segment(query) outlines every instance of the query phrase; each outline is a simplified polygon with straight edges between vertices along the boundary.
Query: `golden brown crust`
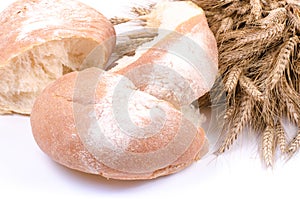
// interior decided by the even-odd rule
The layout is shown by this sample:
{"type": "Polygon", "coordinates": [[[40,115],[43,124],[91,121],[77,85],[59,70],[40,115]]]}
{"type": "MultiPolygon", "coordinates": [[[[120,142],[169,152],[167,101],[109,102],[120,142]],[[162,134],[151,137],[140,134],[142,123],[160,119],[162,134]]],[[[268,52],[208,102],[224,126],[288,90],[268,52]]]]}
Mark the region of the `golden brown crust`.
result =
{"type": "MultiPolygon", "coordinates": [[[[41,149],[55,161],[70,168],[88,173],[101,175],[107,178],[113,178],[126,180],[139,179],[149,179],[173,173],[183,169],[199,158],[199,154],[207,149],[204,143],[206,139],[203,130],[199,129],[190,146],[177,160],[166,167],[152,172],[142,173],[128,173],[110,168],[97,160],[84,146],[78,132],[74,117],[74,103],[73,98],[78,72],[73,72],[61,78],[49,86],[38,98],[34,106],[31,118],[31,122],[33,135],[41,149]]],[[[140,150],[147,153],[147,146],[143,145],[144,140],[140,139],[140,150]]],[[[177,132],[173,131],[173,127],[169,127],[172,134],[177,132]]],[[[101,82],[98,84],[105,84],[105,82],[101,82]]],[[[108,123],[107,128],[111,125],[108,123]]],[[[159,141],[159,137],[155,139],[159,141]]],[[[153,140],[154,144],[156,140],[153,140]]]]}
{"type": "Polygon", "coordinates": [[[180,2],[164,2],[157,5],[153,12],[146,16],[149,28],[159,28],[159,35],[164,35],[156,37],[152,42],[145,44],[136,50],[135,56],[131,57],[125,57],[118,61],[118,65],[110,70],[116,73],[121,74],[127,77],[140,89],[158,98],[170,102],[176,106],[186,105],[191,103],[209,91],[213,85],[218,72],[218,53],[216,41],[212,32],[209,27],[203,10],[191,2],[180,2]],[[185,13],[179,17],[174,13],[183,9],[185,13]],[[185,93],[184,97],[181,93],[185,93]]]}
{"type": "MultiPolygon", "coordinates": [[[[91,69],[80,72],[75,72],[61,78],[48,87],[39,97],[35,103],[31,117],[32,130],[35,138],[41,149],[57,162],[73,169],[89,173],[98,174],[108,178],[127,180],[142,179],[150,179],[176,172],[185,168],[204,155],[208,149],[207,141],[204,131],[193,124],[189,118],[171,101],[166,98],[153,95],[152,91],[158,92],[163,89],[152,87],[151,93],[145,88],[149,86],[146,81],[144,88],[140,81],[150,67],[145,67],[138,71],[139,66],[156,60],[165,62],[169,46],[178,40],[171,34],[157,43],[158,47],[165,50],[159,55],[152,48],[130,63],[108,72],[100,72],[95,69],[91,69]],[[137,126],[139,130],[146,126],[150,125],[149,136],[140,136],[136,129],[126,131],[128,118],[137,126]],[[125,86],[121,84],[122,91],[128,89],[129,93],[133,92],[129,100],[117,88],[119,79],[125,80],[125,86]],[[125,121],[125,130],[116,118],[121,113],[122,105],[130,114],[120,118],[125,121]],[[159,107],[164,112],[163,117],[159,114],[151,116],[152,107],[159,107]],[[163,159],[175,156],[166,164],[163,159]],[[132,71],[139,72],[132,75],[132,79],[127,73],[132,71]],[[159,126],[162,117],[164,120],[164,126],[159,126]],[[151,130],[158,125],[160,131],[151,130]],[[93,81],[97,83],[94,91],[93,86],[93,81]],[[117,99],[113,98],[116,93],[117,99]],[[113,105],[117,101],[118,105],[113,105]],[[115,107],[118,111],[114,112],[115,107]],[[150,120],[147,116],[151,115],[150,120]]],[[[175,34],[187,35],[196,41],[204,51],[198,51],[208,56],[204,64],[199,66],[201,73],[192,75],[190,71],[182,69],[189,66],[187,64],[183,67],[175,61],[171,62],[180,74],[189,79],[188,83],[193,84],[196,95],[201,95],[208,90],[215,78],[217,67],[217,56],[216,43],[211,32],[208,27],[203,11],[192,6],[196,15],[186,19],[176,27],[175,34]],[[201,70],[208,66],[206,73],[201,70]],[[209,74],[207,78],[204,74],[209,74]],[[193,81],[195,76],[197,80],[193,81]]],[[[186,94],[180,86],[179,92],[186,94]]],[[[166,79],[161,74],[162,83],[166,79]]],[[[186,102],[190,104],[194,96],[186,102]]]]}
{"type": "Polygon", "coordinates": [[[82,3],[72,0],[18,0],[0,13],[0,22],[1,26],[0,43],[0,114],[11,113],[30,114],[35,99],[48,84],[69,72],[83,69],[94,66],[104,67],[110,56],[115,45],[115,33],[113,25],[100,13],[94,9],[82,3]]]}

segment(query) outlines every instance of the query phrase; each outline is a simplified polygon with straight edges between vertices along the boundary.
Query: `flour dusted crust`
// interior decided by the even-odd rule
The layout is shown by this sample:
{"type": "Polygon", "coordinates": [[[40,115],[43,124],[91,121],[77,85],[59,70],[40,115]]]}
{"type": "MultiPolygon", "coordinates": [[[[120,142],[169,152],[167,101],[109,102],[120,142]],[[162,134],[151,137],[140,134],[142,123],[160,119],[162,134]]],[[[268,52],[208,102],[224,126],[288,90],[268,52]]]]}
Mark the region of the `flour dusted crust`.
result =
{"type": "Polygon", "coordinates": [[[187,14],[182,13],[182,19],[168,27],[182,37],[176,37],[171,33],[166,34],[163,32],[150,44],[150,48],[139,51],[134,57],[121,59],[116,67],[109,71],[92,68],[79,72],[74,72],[64,76],[46,88],[35,103],[31,117],[31,122],[33,134],[40,148],[54,160],[59,163],[73,169],[89,173],[96,174],[109,178],[125,180],[138,180],[155,178],[177,172],[187,167],[207,153],[208,149],[208,142],[204,132],[197,124],[192,121],[201,119],[195,115],[188,115],[184,112],[182,107],[188,105],[210,89],[217,75],[217,53],[216,42],[207,24],[203,11],[191,3],[175,2],[167,2],[157,6],[157,11],[153,18],[159,26],[166,23],[167,13],[172,13],[169,9],[176,9],[183,6],[187,14]],[[195,43],[200,49],[200,54],[191,54],[201,63],[191,65],[168,55],[168,51],[172,45],[181,45],[185,48],[193,47],[195,43]],[[168,76],[153,68],[154,63],[163,63],[182,77],[170,82],[170,88],[165,89],[165,81],[168,76]],[[166,91],[171,88],[186,96],[186,98],[175,98],[166,91]],[[189,84],[192,93],[186,93],[185,87],[178,86],[182,78],[189,84]],[[185,36],[188,37],[192,44],[179,41],[185,36]],[[160,77],[155,81],[142,81],[156,76],[160,77]],[[154,51],[158,48],[164,49],[159,53],[154,51]],[[141,67],[144,63],[147,67],[141,67]]]}
{"type": "Polygon", "coordinates": [[[115,45],[115,32],[113,27],[107,19],[100,13],[94,9],[82,3],[72,0],[19,0],[11,5],[0,13],[0,21],[1,27],[0,42],[0,113],[9,113],[14,112],[24,114],[30,114],[34,99],[48,84],[68,72],[94,66],[104,66],[108,59],[115,45]],[[87,57],[93,55],[94,52],[94,61],[88,62],[83,62],[87,57]]]}
{"type": "MultiPolygon", "coordinates": [[[[144,173],[130,173],[112,168],[106,164],[107,160],[101,161],[85,147],[88,140],[83,140],[78,131],[78,126],[74,114],[74,103],[85,103],[83,102],[73,101],[76,82],[79,72],[73,72],[65,76],[49,86],[37,100],[31,117],[32,131],[37,142],[42,150],[56,161],[61,164],[76,170],[99,175],[109,178],[128,180],[139,179],[149,179],[176,172],[186,167],[206,153],[207,149],[204,131],[195,127],[187,120],[185,120],[186,129],[185,133],[193,135],[190,145],[188,145],[186,150],[176,160],[165,167],[144,173]]],[[[112,119],[115,116],[108,114],[112,105],[107,98],[110,94],[103,90],[103,87],[111,89],[117,85],[111,81],[114,77],[119,80],[120,76],[115,74],[105,74],[98,83],[95,100],[92,104],[97,113],[97,118],[99,125],[109,131],[113,141],[123,143],[128,141],[128,145],[125,150],[137,153],[147,153],[151,150],[156,151],[158,149],[152,146],[160,143],[160,147],[170,142],[177,133],[181,124],[181,120],[174,120],[174,118],[182,118],[181,113],[170,104],[150,96],[145,93],[134,101],[142,100],[151,107],[153,102],[164,106],[165,110],[171,112],[166,118],[171,121],[164,127],[164,132],[171,136],[168,140],[166,136],[157,135],[147,139],[130,139],[130,137],[118,137],[119,132],[118,123],[112,119]],[[101,116],[104,111],[108,113],[101,116]],[[139,148],[134,148],[137,144],[139,148]],[[107,100],[106,104],[102,103],[107,100]]],[[[92,78],[98,69],[86,71],[85,73],[92,78]]],[[[144,118],[142,112],[147,110],[143,110],[138,113],[133,113],[134,117],[144,118]]],[[[90,127],[89,121],[86,121],[83,115],[80,121],[90,127]]],[[[139,123],[139,126],[148,125],[147,121],[139,123]]],[[[87,128],[85,133],[89,133],[87,128]]],[[[177,143],[179,148],[181,143],[177,143]]],[[[134,162],[128,162],[129,165],[134,162]]],[[[158,121],[153,122],[158,124],[158,121]]]]}
{"type": "Polygon", "coordinates": [[[119,60],[117,66],[111,69],[113,72],[124,75],[130,79],[141,89],[157,97],[179,105],[186,105],[191,103],[209,91],[213,85],[217,75],[218,69],[218,51],[215,38],[208,25],[204,11],[202,9],[191,2],[174,2],[164,1],[161,3],[157,4],[153,12],[146,16],[147,24],[147,28],[158,28],[158,35],[152,42],[144,44],[136,50],[135,56],[131,57],[125,57],[119,60]]]}

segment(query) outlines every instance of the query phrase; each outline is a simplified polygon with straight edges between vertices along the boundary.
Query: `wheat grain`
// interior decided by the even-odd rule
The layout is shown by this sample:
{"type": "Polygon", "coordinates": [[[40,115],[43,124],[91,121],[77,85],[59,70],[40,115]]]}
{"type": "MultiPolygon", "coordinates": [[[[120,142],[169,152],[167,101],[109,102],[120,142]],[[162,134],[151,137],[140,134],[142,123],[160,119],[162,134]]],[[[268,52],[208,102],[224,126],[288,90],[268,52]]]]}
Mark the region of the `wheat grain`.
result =
{"type": "Polygon", "coordinates": [[[281,152],[281,153],[285,153],[286,151],[287,144],[287,140],[286,137],[285,132],[280,121],[278,121],[276,125],[276,137],[277,142],[276,142],[279,147],[279,148],[281,152]]]}
{"type": "Polygon", "coordinates": [[[274,149],[274,135],[275,133],[274,128],[272,125],[268,125],[264,131],[263,133],[262,140],[262,152],[263,158],[267,167],[271,166],[273,165],[274,149]]]}
{"type": "MultiPolygon", "coordinates": [[[[288,112],[291,116],[295,115],[294,117],[290,117],[292,118],[296,117],[296,120],[293,121],[297,121],[297,118],[299,119],[300,108],[300,104],[298,102],[300,98],[300,93],[295,90],[294,86],[297,86],[295,85],[289,85],[294,83],[289,83],[285,77],[282,77],[281,80],[282,90],[283,88],[282,95],[284,100],[289,104],[291,104],[290,110],[290,112],[288,112]]],[[[297,123],[299,122],[295,122],[297,123]]]]}
{"type": "Polygon", "coordinates": [[[131,19],[127,18],[114,17],[114,18],[109,19],[109,20],[113,25],[117,25],[131,21],[131,19]]]}
{"type": "Polygon", "coordinates": [[[269,74],[265,72],[267,71],[266,70],[270,68],[270,66],[274,59],[276,53],[271,53],[269,50],[268,53],[267,53],[259,59],[257,61],[249,63],[245,68],[246,71],[248,76],[252,77],[253,81],[257,82],[256,84],[262,92],[265,88],[265,81],[267,78],[269,74]]]}
{"type": "Polygon", "coordinates": [[[288,20],[292,27],[294,27],[297,32],[299,33],[300,31],[300,20],[299,22],[300,11],[299,6],[294,4],[289,4],[286,9],[287,9],[287,12],[288,20]]]}
{"type": "Polygon", "coordinates": [[[241,101],[240,106],[238,110],[237,115],[234,119],[232,126],[232,127],[227,134],[222,144],[216,152],[216,154],[220,154],[223,153],[230,148],[230,147],[237,138],[239,134],[243,131],[244,128],[250,120],[251,116],[251,113],[253,105],[252,101],[250,97],[246,95],[244,95],[241,99],[241,101]]]}
{"type": "Polygon", "coordinates": [[[247,35],[244,35],[236,44],[236,46],[242,46],[248,43],[251,43],[259,42],[263,43],[259,45],[262,45],[266,43],[272,43],[273,40],[279,36],[281,37],[282,34],[285,28],[285,24],[277,24],[275,25],[270,27],[266,29],[261,29],[254,31],[251,33],[247,35]]]}
{"type": "Polygon", "coordinates": [[[238,40],[243,37],[243,36],[248,35],[252,32],[254,31],[250,29],[246,29],[244,30],[236,30],[222,34],[220,35],[220,39],[225,42],[231,40],[238,40]]]}
{"type": "Polygon", "coordinates": [[[242,2],[238,1],[234,1],[226,7],[223,11],[225,16],[231,16],[239,10],[242,6],[242,2]]]}
{"type": "Polygon", "coordinates": [[[287,109],[287,114],[290,120],[291,121],[295,123],[296,124],[298,124],[299,120],[299,114],[294,104],[296,104],[288,97],[285,98],[287,109]]]}
{"type": "Polygon", "coordinates": [[[293,154],[299,149],[300,145],[300,130],[298,130],[297,134],[293,139],[288,146],[287,152],[291,155],[293,154]]]}
{"type": "Polygon", "coordinates": [[[298,60],[293,64],[293,68],[292,68],[294,72],[298,74],[299,76],[300,74],[300,61],[298,57],[298,60]]]}
{"type": "Polygon", "coordinates": [[[285,103],[286,109],[286,114],[288,117],[290,122],[297,124],[299,123],[300,110],[300,106],[298,103],[300,96],[298,92],[292,88],[290,86],[287,81],[285,77],[283,77],[282,79],[281,77],[282,93],[281,91],[282,99],[285,103]]]}
{"type": "Polygon", "coordinates": [[[231,71],[228,76],[228,78],[224,86],[226,91],[229,93],[232,93],[235,89],[238,83],[239,78],[242,72],[242,68],[238,67],[234,67],[231,71]]]}
{"type": "Polygon", "coordinates": [[[235,111],[235,107],[233,106],[231,106],[227,108],[223,118],[225,123],[228,123],[230,119],[231,118],[232,118],[235,111]]]}
{"type": "Polygon", "coordinates": [[[244,75],[241,75],[239,79],[240,84],[242,88],[249,96],[254,97],[252,98],[256,101],[264,101],[264,97],[263,95],[258,89],[252,80],[244,75]]]}
{"type": "Polygon", "coordinates": [[[281,78],[283,76],[284,72],[289,65],[290,63],[290,57],[292,56],[299,41],[298,37],[296,36],[294,36],[287,41],[280,50],[279,54],[275,63],[275,65],[273,69],[270,74],[268,82],[269,86],[268,84],[270,90],[274,89],[275,86],[281,78]]]}
{"type": "Polygon", "coordinates": [[[256,24],[260,25],[263,28],[269,27],[274,25],[275,24],[280,24],[284,23],[287,18],[287,10],[284,8],[276,8],[278,9],[271,10],[269,14],[264,18],[256,22],[256,24]]]}
{"type": "MultiPolygon", "coordinates": [[[[236,49],[226,49],[226,47],[228,48],[228,45],[225,45],[227,46],[219,49],[220,53],[220,57],[222,57],[220,61],[220,65],[225,66],[223,65],[231,64],[235,63],[246,62],[246,65],[244,64],[246,67],[252,60],[256,60],[258,56],[262,55],[266,50],[268,46],[269,45],[260,45],[250,44],[252,45],[247,45],[242,48],[238,47],[236,49]]],[[[236,47],[235,45],[234,48],[236,47]]]]}
{"type": "Polygon", "coordinates": [[[217,32],[217,36],[218,38],[221,33],[225,33],[229,31],[230,30],[232,30],[233,26],[233,19],[230,17],[228,17],[224,19],[221,22],[221,24],[217,32]]]}
{"type": "Polygon", "coordinates": [[[250,19],[251,23],[253,21],[255,21],[261,18],[262,14],[262,7],[260,1],[261,0],[250,0],[251,10],[250,19]]]}
{"type": "Polygon", "coordinates": [[[251,9],[251,5],[250,5],[247,3],[245,4],[239,8],[236,12],[236,14],[241,16],[246,15],[247,17],[246,13],[251,9]]]}
{"type": "Polygon", "coordinates": [[[269,5],[269,10],[273,10],[278,8],[281,7],[285,7],[287,2],[286,0],[270,0],[268,4],[269,4],[268,7],[269,5]]]}
{"type": "Polygon", "coordinates": [[[285,77],[282,77],[280,80],[281,86],[283,91],[282,92],[283,96],[287,96],[292,98],[292,100],[295,96],[296,98],[300,97],[299,93],[298,93],[291,87],[289,83],[285,77]]]}
{"type": "Polygon", "coordinates": [[[133,7],[131,10],[131,12],[137,15],[138,16],[144,16],[150,14],[151,10],[151,8],[139,7],[133,7]]]}
{"type": "MultiPolygon", "coordinates": [[[[192,2],[203,8],[213,9],[215,8],[222,7],[235,1],[235,0],[209,0],[211,1],[203,0],[192,0],[192,2]]],[[[184,1],[186,0],[182,0],[184,1]]]]}

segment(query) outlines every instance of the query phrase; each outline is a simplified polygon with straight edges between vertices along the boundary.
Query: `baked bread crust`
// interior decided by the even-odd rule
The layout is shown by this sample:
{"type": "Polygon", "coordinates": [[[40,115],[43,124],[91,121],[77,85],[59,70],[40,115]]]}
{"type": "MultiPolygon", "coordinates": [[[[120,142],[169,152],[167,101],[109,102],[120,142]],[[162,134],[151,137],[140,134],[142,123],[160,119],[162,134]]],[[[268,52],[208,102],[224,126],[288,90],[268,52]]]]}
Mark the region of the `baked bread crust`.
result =
{"type": "Polygon", "coordinates": [[[171,33],[154,40],[152,48],[137,54],[132,58],[121,59],[116,67],[109,71],[92,68],[79,72],[74,72],[62,77],[46,88],[36,101],[31,116],[31,122],[33,134],[38,144],[42,150],[57,162],[70,168],[88,173],[101,175],[107,178],[126,180],[135,180],[150,179],[177,172],[185,168],[203,156],[208,150],[208,142],[204,132],[184,111],[182,107],[187,105],[207,92],[212,86],[217,74],[217,51],[216,42],[207,24],[203,10],[191,3],[181,2],[169,2],[160,7],[162,15],[156,13],[153,19],[164,21],[165,17],[164,11],[170,9],[178,9],[185,5],[189,14],[172,26],[168,26],[176,33],[171,33]],[[174,44],[189,48],[196,46],[200,48],[194,55],[200,63],[190,65],[186,62],[181,62],[176,59],[164,59],[168,54],[169,47],[174,44]],[[173,95],[168,95],[173,87],[180,94],[186,95],[185,87],[179,87],[182,79],[167,79],[168,75],[161,74],[159,70],[152,70],[152,66],[161,61],[167,67],[171,66],[187,83],[192,95],[187,94],[186,98],[173,98],[173,95]],[[170,84],[168,92],[161,94],[165,84],[170,84]],[[180,42],[185,36],[190,38],[192,45],[188,42],[180,42]],[[157,81],[142,81],[150,77],[157,78],[157,81]],[[208,56],[205,60],[199,60],[198,56],[208,56]],[[158,16],[163,16],[160,20],[158,16]],[[147,67],[143,68],[144,63],[147,67]],[[176,4],[175,8],[171,7],[176,4]]]}
{"type": "MultiPolygon", "coordinates": [[[[75,120],[79,120],[86,126],[90,126],[89,121],[85,120],[85,114],[78,118],[79,110],[74,110],[74,98],[78,75],[83,72],[74,72],[64,76],[49,86],[45,90],[38,98],[35,104],[31,118],[32,131],[35,139],[41,149],[55,161],[70,168],[84,172],[94,174],[101,175],[108,178],[127,180],[146,179],[150,179],[177,172],[185,168],[204,155],[208,151],[207,141],[204,132],[201,128],[197,129],[192,123],[185,119],[185,124],[186,130],[181,133],[191,134],[193,138],[182,155],[180,154],[176,160],[165,167],[150,172],[140,173],[132,173],[115,169],[118,167],[113,168],[109,165],[104,164],[108,160],[99,161],[87,148],[80,134],[78,124],[75,120]]],[[[163,145],[167,144],[171,141],[165,136],[158,137],[156,133],[150,140],[140,139],[131,139],[131,147],[129,144],[126,150],[137,153],[149,153],[149,150],[159,150],[146,145],[160,143],[159,148],[163,145]],[[138,145],[137,152],[133,147],[138,145]]],[[[177,135],[182,123],[179,119],[184,117],[181,113],[170,104],[154,98],[150,98],[156,101],[159,105],[164,104],[165,110],[172,113],[165,118],[171,121],[164,128],[165,132],[172,137],[177,135]]],[[[101,77],[102,81],[97,85],[97,89],[95,93],[95,104],[92,105],[96,112],[104,112],[103,107],[108,107],[113,105],[108,102],[102,105],[103,101],[108,101],[104,88],[112,89],[115,85],[105,77],[101,77]]],[[[110,131],[112,136],[118,133],[111,127],[119,125],[116,121],[107,120],[107,116],[103,116],[97,115],[97,121],[104,120],[106,125],[102,127],[110,131]]],[[[85,72],[86,77],[94,78],[98,69],[88,69],[85,72]]],[[[145,96],[137,100],[142,100],[151,107],[151,100],[147,102],[145,96]]],[[[113,141],[118,142],[124,142],[124,138],[114,138],[113,141]]],[[[121,76],[115,74],[105,75],[110,78],[121,76]]],[[[179,147],[181,143],[176,143],[179,147]]],[[[155,124],[159,121],[153,121],[155,124]]]]}
{"type": "Polygon", "coordinates": [[[84,60],[97,47],[102,46],[98,51],[100,59],[98,63],[88,63],[83,67],[102,66],[106,64],[115,45],[115,32],[111,23],[100,13],[94,9],[82,3],[71,0],[19,0],[12,4],[2,12],[0,14],[0,21],[1,27],[0,42],[0,113],[10,113],[14,112],[24,114],[30,114],[34,99],[48,84],[68,72],[82,69],[84,60]],[[64,70],[66,67],[68,71],[64,70]]]}

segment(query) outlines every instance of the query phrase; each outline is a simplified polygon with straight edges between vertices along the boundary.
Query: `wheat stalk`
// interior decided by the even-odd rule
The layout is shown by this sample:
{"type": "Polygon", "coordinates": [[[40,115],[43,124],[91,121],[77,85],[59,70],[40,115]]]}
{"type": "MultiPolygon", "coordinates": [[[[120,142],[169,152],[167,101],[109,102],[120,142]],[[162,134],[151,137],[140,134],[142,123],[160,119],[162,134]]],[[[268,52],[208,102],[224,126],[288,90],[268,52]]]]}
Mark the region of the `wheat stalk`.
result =
{"type": "Polygon", "coordinates": [[[241,99],[241,101],[240,106],[238,110],[237,115],[234,119],[232,126],[226,136],[222,144],[216,152],[216,154],[220,154],[223,153],[230,148],[230,147],[237,138],[239,134],[243,131],[244,127],[248,125],[246,124],[250,121],[252,108],[253,104],[252,101],[250,97],[246,95],[244,95],[241,99]]]}
{"type": "Polygon", "coordinates": [[[267,167],[271,166],[273,165],[274,149],[274,145],[275,131],[273,126],[272,125],[268,125],[264,131],[263,133],[262,140],[262,152],[263,158],[267,167]]]}
{"type": "MultiPolygon", "coordinates": [[[[293,88],[290,86],[286,78],[281,78],[281,82],[282,86],[285,91],[285,93],[284,94],[291,97],[293,100],[293,98],[300,99],[300,95],[299,92],[298,92],[293,88]]],[[[300,109],[299,105],[298,106],[300,109]]],[[[297,105],[296,103],[295,105],[297,105]]]]}

